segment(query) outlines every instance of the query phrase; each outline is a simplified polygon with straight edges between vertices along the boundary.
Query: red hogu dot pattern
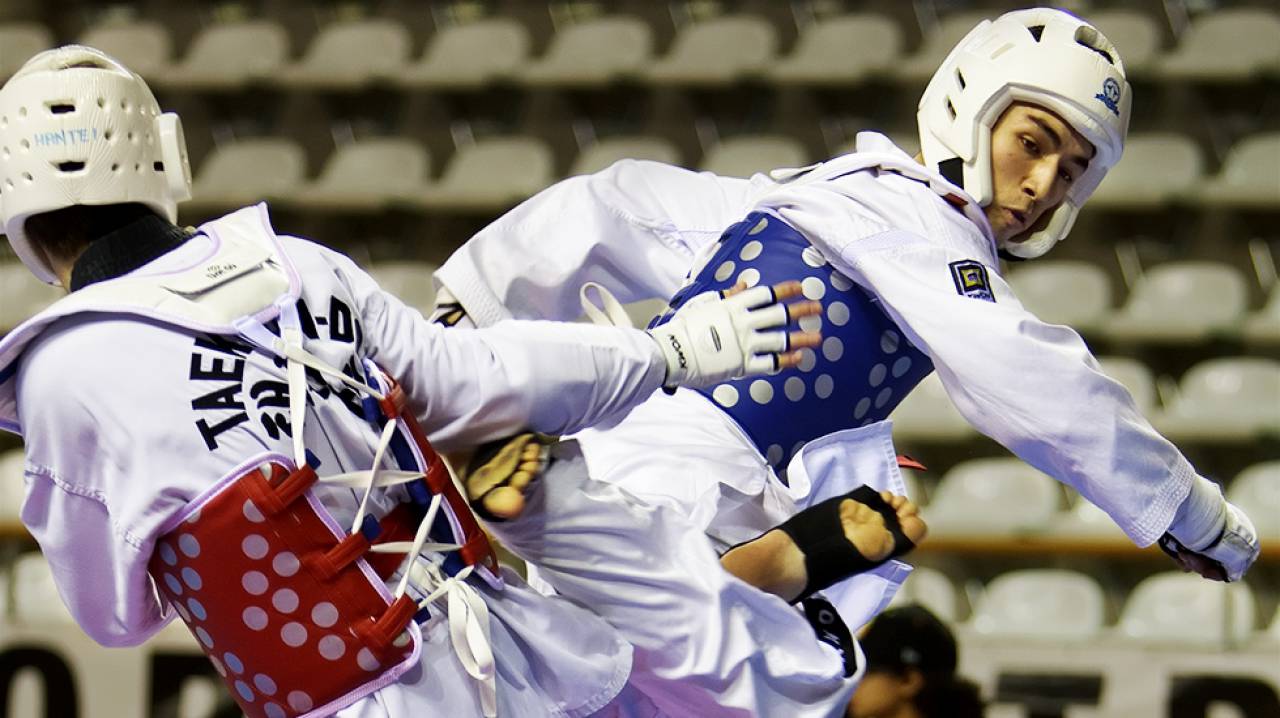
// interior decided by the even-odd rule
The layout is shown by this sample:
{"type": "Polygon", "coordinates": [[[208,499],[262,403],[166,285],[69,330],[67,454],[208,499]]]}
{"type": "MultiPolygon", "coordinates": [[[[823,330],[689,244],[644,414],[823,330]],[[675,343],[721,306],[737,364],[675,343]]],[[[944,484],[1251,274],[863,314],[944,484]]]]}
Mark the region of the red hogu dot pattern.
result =
{"type": "Polygon", "coordinates": [[[356,625],[385,613],[388,603],[354,562],[326,580],[316,563],[343,538],[328,527],[302,495],[271,517],[262,496],[288,474],[286,468],[272,463],[270,483],[259,469],[252,469],[203,502],[193,513],[158,541],[149,568],[161,595],[171,604],[193,634],[241,709],[250,718],[282,718],[300,716],[327,705],[330,712],[342,707],[327,704],[355,693],[410,657],[413,648],[407,631],[387,647],[371,645],[356,634],[356,625]]]}

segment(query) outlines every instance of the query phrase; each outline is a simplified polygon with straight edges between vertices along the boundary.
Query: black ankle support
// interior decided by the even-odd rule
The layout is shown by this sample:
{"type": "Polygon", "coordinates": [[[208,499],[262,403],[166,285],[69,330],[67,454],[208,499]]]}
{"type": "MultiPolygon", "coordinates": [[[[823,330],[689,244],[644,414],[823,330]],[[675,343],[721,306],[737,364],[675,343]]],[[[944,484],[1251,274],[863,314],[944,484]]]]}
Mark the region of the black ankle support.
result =
{"type": "Polygon", "coordinates": [[[829,499],[799,512],[777,527],[789,536],[805,556],[805,564],[808,580],[803,592],[793,602],[798,602],[848,577],[877,567],[912,550],[916,545],[903,534],[896,512],[875,490],[864,485],[847,494],[829,499]],[[840,505],[847,498],[867,506],[881,515],[894,540],[893,549],[888,557],[879,561],[872,561],[863,556],[846,537],[840,519],[840,505]]]}

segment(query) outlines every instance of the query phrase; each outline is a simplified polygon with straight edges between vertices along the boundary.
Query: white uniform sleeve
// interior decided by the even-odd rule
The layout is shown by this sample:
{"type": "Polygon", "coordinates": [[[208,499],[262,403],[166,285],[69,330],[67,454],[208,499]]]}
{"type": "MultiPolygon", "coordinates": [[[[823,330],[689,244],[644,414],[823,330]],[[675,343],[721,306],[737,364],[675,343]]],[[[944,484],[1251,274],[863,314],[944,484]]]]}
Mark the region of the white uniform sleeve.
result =
{"type": "Polygon", "coordinates": [[[138,539],[111,525],[106,506],[93,497],[81,495],[57,477],[38,469],[27,475],[28,487],[20,517],[40,546],[54,573],[56,586],[72,617],[93,640],[107,647],[138,645],[163,627],[171,616],[162,609],[146,569],[150,558],[150,548],[142,548],[138,539]]]}
{"type": "Polygon", "coordinates": [[[600,172],[566,179],[535,195],[478,233],[451,257],[435,275],[480,327],[508,318],[572,320],[582,315],[578,290],[588,280],[603,285],[624,303],[653,298],[667,298],[677,291],[697,252],[717,239],[723,230],[746,214],[754,186],[751,181],[695,172],[655,162],[623,160],[600,172]]]}
{"type": "Polygon", "coordinates": [[[156,363],[144,357],[129,376],[117,373],[119,366],[79,361],[97,347],[81,333],[49,331],[40,341],[39,351],[29,352],[17,377],[27,463],[25,474],[27,486],[20,516],[51,566],[58,591],[73,618],[92,639],[106,646],[139,645],[166,624],[171,615],[163,610],[146,568],[151,555],[152,527],[121,524],[123,515],[141,515],[163,520],[167,502],[179,500],[149,487],[162,483],[164,472],[191,465],[190,447],[155,432],[165,396],[160,392],[127,393],[129,388],[145,386],[159,374],[156,363]],[[130,492],[113,492],[107,487],[138,487],[130,492]]]}
{"type": "Polygon", "coordinates": [[[571,433],[626,412],[660,388],[667,366],[654,339],[639,330],[553,322],[507,321],[496,327],[472,330],[446,328],[426,321],[421,314],[378,288],[371,278],[343,257],[333,255],[352,291],[364,326],[363,352],[402,384],[420,422],[438,448],[448,451],[529,429],[553,435],[571,433]]]}
{"type": "Polygon", "coordinates": [[[1167,530],[1196,473],[1186,458],[1139,414],[1129,393],[1117,382],[1104,375],[1079,336],[1068,327],[1045,324],[1023,308],[995,271],[987,270],[994,303],[958,292],[950,263],[975,259],[954,248],[941,247],[908,232],[892,231],[847,244],[833,263],[878,297],[891,316],[917,346],[931,357],[948,394],[962,414],[978,429],[1042,471],[1070,485],[1109,514],[1137,545],[1147,546],[1167,530]]]}

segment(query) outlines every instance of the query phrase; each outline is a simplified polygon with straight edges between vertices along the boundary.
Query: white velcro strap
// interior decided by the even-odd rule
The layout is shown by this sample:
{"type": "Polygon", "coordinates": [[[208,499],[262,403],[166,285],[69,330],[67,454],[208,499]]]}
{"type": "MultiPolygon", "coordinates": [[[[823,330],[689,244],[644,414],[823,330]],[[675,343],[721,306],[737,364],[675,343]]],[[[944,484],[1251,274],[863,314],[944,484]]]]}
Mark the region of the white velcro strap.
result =
{"type": "Polygon", "coordinates": [[[1227,506],[1225,526],[1221,537],[1213,544],[1199,553],[1220,563],[1225,570],[1228,581],[1239,581],[1260,555],[1260,546],[1256,530],[1250,519],[1238,508],[1228,502],[1227,506]]]}
{"type": "Polygon", "coordinates": [[[593,282],[587,282],[582,285],[579,292],[581,305],[585,314],[593,324],[607,326],[634,327],[623,306],[610,291],[600,284],[593,282]],[[602,306],[597,306],[588,294],[593,288],[598,295],[602,306]]]}

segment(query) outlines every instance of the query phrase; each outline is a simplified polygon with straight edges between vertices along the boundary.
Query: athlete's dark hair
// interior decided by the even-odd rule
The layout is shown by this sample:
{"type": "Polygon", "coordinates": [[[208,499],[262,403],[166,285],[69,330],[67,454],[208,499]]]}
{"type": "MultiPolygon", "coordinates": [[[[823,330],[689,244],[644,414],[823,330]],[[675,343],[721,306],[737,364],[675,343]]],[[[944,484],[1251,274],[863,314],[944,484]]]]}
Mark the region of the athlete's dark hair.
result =
{"type": "Polygon", "coordinates": [[[868,671],[881,671],[904,677],[911,671],[920,672],[923,686],[911,701],[926,718],[980,718],[985,710],[977,684],[956,675],[958,652],[954,636],[946,624],[921,605],[909,605],[886,611],[876,618],[859,641],[868,662],[868,671]]]}
{"type": "Polygon", "coordinates": [[[100,206],[76,205],[31,216],[25,221],[25,231],[32,244],[38,247],[52,260],[64,261],[73,257],[95,240],[154,212],[145,205],[137,203],[124,203],[100,206]]]}

